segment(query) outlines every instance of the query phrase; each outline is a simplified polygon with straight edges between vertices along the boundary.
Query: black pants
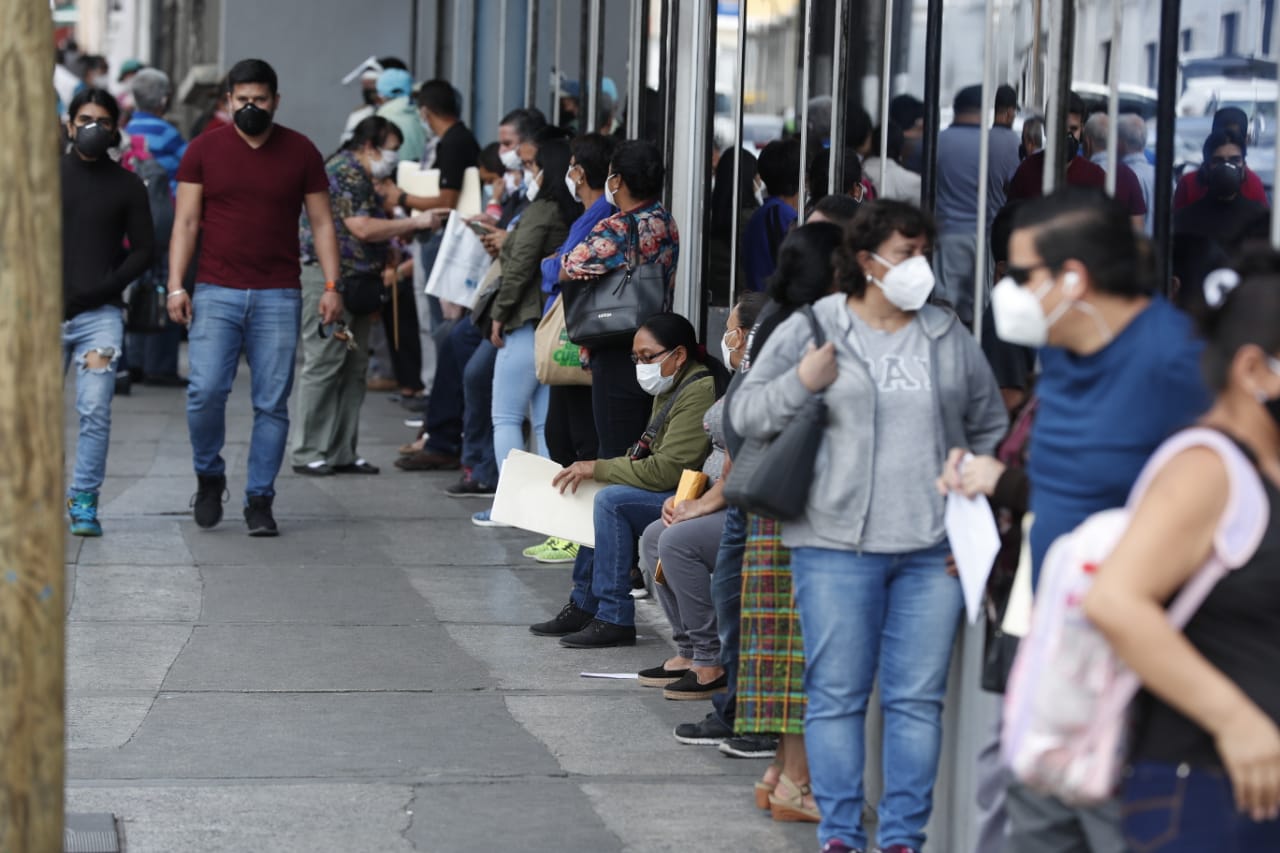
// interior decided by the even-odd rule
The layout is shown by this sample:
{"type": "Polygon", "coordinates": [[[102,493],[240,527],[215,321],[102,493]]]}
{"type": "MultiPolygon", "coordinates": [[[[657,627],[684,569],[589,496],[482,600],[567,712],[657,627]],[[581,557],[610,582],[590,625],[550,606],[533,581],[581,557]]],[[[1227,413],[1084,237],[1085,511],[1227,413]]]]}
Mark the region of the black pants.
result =
{"type": "Polygon", "coordinates": [[[551,386],[548,412],[545,430],[546,442],[551,459],[565,468],[576,461],[599,459],[599,444],[594,417],[592,388],[587,386],[551,386]]]}
{"type": "Polygon", "coordinates": [[[416,391],[424,390],[421,379],[422,367],[422,355],[418,317],[411,279],[398,282],[399,324],[399,349],[395,345],[395,319],[391,303],[383,305],[381,313],[390,352],[391,364],[395,379],[401,388],[416,391]]]}
{"type": "Polygon", "coordinates": [[[634,443],[639,440],[649,423],[653,400],[638,384],[628,348],[592,350],[590,360],[592,376],[592,403],[599,444],[599,458],[606,459],[623,456],[634,443]]]}

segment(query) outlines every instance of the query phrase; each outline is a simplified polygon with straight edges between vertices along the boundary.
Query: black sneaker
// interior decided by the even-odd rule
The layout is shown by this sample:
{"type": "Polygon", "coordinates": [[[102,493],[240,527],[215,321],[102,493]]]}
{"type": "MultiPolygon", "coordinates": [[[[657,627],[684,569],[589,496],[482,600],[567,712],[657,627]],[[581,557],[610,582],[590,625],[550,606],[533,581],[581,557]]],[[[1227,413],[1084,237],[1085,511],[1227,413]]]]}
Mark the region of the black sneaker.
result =
{"type": "Polygon", "coordinates": [[[567,648],[586,649],[606,648],[622,646],[635,646],[637,636],[635,627],[618,625],[593,618],[588,626],[577,632],[561,638],[560,645],[567,648]]]}
{"type": "Polygon", "coordinates": [[[228,496],[226,489],[226,478],[222,475],[197,475],[198,488],[190,503],[193,510],[194,519],[199,527],[206,529],[214,527],[221,521],[223,514],[223,504],[228,496]]]}
{"type": "Polygon", "coordinates": [[[268,496],[249,496],[247,505],[244,510],[244,515],[248,530],[248,535],[252,537],[274,537],[280,534],[272,513],[272,498],[268,496]]]}
{"type": "Polygon", "coordinates": [[[719,744],[719,751],[724,755],[737,758],[752,759],[771,758],[776,755],[778,740],[777,736],[753,734],[728,738],[719,744]]]}
{"type": "Polygon", "coordinates": [[[464,476],[456,483],[446,489],[446,494],[452,497],[461,498],[468,498],[475,497],[479,498],[492,497],[496,494],[496,486],[484,484],[464,476]]]}
{"type": "Polygon", "coordinates": [[[578,607],[574,602],[569,601],[553,619],[530,626],[530,632],[538,636],[560,637],[572,634],[581,630],[589,625],[594,619],[593,615],[578,607]]]}
{"type": "Polygon", "coordinates": [[[708,713],[704,719],[697,723],[684,723],[677,726],[673,731],[673,735],[678,742],[688,745],[705,745],[712,746],[720,744],[733,735],[732,727],[727,726],[713,713],[708,713]]]}
{"type": "Polygon", "coordinates": [[[695,700],[708,699],[718,693],[724,692],[727,688],[727,672],[709,683],[700,683],[695,672],[691,670],[681,678],[665,687],[663,691],[664,698],[671,700],[695,700]]]}

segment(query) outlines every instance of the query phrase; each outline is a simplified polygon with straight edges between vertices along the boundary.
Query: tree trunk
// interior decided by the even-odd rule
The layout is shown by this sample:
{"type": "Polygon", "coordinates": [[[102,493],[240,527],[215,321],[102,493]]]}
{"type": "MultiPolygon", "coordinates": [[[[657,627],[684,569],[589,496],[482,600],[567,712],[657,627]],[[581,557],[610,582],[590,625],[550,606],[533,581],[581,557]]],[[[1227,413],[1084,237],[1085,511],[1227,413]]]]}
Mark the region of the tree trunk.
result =
{"type": "Polygon", "coordinates": [[[64,795],[64,593],[63,442],[60,328],[61,316],[61,211],[55,94],[52,85],[52,22],[48,0],[0,0],[0,160],[0,363],[0,610],[0,850],[18,853],[54,853],[62,850],[64,795]]]}

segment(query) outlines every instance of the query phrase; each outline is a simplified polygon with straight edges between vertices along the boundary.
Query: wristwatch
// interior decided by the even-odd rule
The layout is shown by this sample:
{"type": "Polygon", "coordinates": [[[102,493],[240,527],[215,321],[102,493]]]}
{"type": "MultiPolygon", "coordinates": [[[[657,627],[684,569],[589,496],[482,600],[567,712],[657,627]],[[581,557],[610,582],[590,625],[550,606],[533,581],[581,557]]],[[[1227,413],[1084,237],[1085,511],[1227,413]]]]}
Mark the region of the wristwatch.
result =
{"type": "Polygon", "coordinates": [[[408,206],[407,202],[408,196],[407,192],[402,191],[399,196],[396,205],[407,210],[408,206]]]}

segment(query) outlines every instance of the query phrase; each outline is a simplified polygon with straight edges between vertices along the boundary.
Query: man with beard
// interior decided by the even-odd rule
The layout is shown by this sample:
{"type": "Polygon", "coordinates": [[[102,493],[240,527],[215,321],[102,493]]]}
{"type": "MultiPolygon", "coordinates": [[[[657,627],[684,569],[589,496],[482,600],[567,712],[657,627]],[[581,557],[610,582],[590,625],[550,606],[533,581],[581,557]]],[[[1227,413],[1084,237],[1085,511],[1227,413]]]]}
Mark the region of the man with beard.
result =
{"type": "Polygon", "coordinates": [[[226,482],[222,449],[225,438],[225,409],[242,349],[249,363],[254,421],[249,453],[244,515],[250,536],[278,536],[272,509],[275,479],[281,464],[289,429],[287,402],[292,385],[300,322],[332,324],[343,316],[343,300],[338,290],[339,254],[329,195],[329,185],[321,155],[307,137],[273,122],[280,100],[276,73],[265,61],[239,61],[227,76],[234,124],[198,137],[190,144],[179,169],[175,223],[171,242],[167,308],[174,322],[189,323],[189,377],[187,415],[198,487],[192,503],[197,524],[208,529],[220,522],[226,482]],[[300,264],[297,216],[304,205],[313,230],[316,254],[326,282],[316,316],[301,318],[300,264]],[[203,238],[193,299],[182,287],[198,236],[203,238]]]}

